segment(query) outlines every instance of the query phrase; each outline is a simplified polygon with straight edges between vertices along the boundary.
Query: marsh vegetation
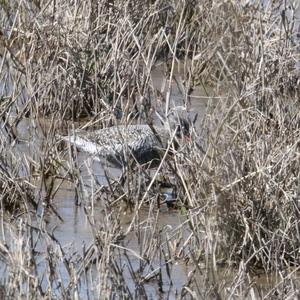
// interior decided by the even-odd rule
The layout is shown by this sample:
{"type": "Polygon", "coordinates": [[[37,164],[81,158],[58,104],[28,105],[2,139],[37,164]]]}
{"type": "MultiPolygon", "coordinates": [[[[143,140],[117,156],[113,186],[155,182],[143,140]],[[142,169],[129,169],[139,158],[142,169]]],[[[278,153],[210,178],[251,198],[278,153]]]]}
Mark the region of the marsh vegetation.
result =
{"type": "Polygon", "coordinates": [[[300,158],[299,29],[300,6],[298,1],[198,1],[136,1],[0,0],[0,233],[0,295],[9,299],[292,299],[299,297],[300,237],[300,158]],[[154,169],[128,161],[122,169],[116,169],[60,142],[60,137],[80,128],[88,131],[117,125],[140,124],[155,124],[157,112],[166,116],[176,105],[199,115],[191,130],[192,141],[181,146],[174,156],[164,156],[163,161],[154,169]],[[166,193],[161,189],[172,186],[172,207],[166,203],[166,193]]]}

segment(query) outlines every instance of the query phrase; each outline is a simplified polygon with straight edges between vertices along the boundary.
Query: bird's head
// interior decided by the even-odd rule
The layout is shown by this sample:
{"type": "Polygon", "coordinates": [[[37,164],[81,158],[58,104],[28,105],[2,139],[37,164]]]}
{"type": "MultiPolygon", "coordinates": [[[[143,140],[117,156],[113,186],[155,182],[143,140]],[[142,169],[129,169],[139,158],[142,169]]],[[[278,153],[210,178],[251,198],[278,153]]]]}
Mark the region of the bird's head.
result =
{"type": "Polygon", "coordinates": [[[190,141],[191,139],[190,128],[190,124],[188,120],[182,117],[178,117],[176,121],[176,117],[175,119],[175,126],[176,134],[175,132],[176,137],[180,139],[184,139],[186,141],[190,141]]]}

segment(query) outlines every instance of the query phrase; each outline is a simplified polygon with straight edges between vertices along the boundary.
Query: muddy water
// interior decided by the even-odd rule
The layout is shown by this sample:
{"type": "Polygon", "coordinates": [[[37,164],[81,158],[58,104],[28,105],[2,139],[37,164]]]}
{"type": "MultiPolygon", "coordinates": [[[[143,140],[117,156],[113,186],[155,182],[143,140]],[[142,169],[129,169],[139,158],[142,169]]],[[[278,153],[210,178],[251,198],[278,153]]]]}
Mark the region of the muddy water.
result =
{"type": "MultiPolygon", "coordinates": [[[[73,184],[64,182],[55,195],[53,206],[58,214],[44,213],[42,204],[39,211],[39,218],[43,217],[47,224],[48,231],[52,232],[66,253],[83,253],[83,249],[87,249],[94,241],[93,232],[93,225],[96,229],[103,225],[104,215],[103,211],[104,203],[96,200],[91,207],[91,203],[84,203],[75,204],[75,189],[73,184]],[[87,207],[97,224],[91,225],[85,211],[87,207]]],[[[164,266],[162,269],[163,294],[159,292],[157,277],[144,284],[147,296],[151,299],[174,299],[188,281],[188,274],[195,268],[193,264],[180,261],[172,263],[169,277],[164,266]]],[[[203,136],[202,123],[208,106],[223,99],[208,96],[214,92],[204,89],[198,88],[188,99],[184,99],[179,86],[174,79],[171,85],[170,107],[181,106],[188,109],[190,118],[198,114],[197,122],[195,124],[196,136],[203,136]]],[[[35,121],[25,121],[19,124],[17,134],[23,141],[16,145],[17,150],[25,156],[30,156],[36,159],[43,155],[39,152],[44,139],[39,123],[35,121]]],[[[161,238],[163,244],[167,240],[166,235],[176,234],[176,228],[180,227],[185,220],[180,211],[175,209],[169,209],[165,204],[153,211],[158,214],[157,225],[157,232],[162,231],[161,238]]],[[[99,162],[93,161],[85,152],[78,152],[78,159],[81,177],[87,192],[91,193],[92,177],[96,178],[100,184],[107,185],[105,173],[99,162]]],[[[123,246],[131,250],[126,252],[135,271],[139,270],[141,260],[133,254],[142,255],[141,249],[144,249],[137,237],[135,232],[130,232],[122,242],[123,246]]],[[[164,76],[163,66],[159,66],[152,72],[152,78],[155,88],[163,92],[168,89],[168,82],[164,76]]],[[[154,215],[149,216],[149,207],[146,205],[139,210],[139,222],[144,222],[144,233],[147,237],[147,228],[154,224],[154,215]]],[[[132,220],[132,213],[126,212],[119,221],[125,232],[132,220]]],[[[126,283],[133,294],[136,289],[136,285],[129,271],[125,267],[126,283]]],[[[63,262],[58,267],[61,278],[67,284],[71,281],[63,262]]],[[[117,168],[106,167],[110,178],[118,178],[121,174],[121,170],[117,168]]],[[[92,294],[91,288],[82,283],[80,292],[80,298],[85,299],[88,291],[92,294]]],[[[195,278],[199,287],[205,284],[203,275],[199,273],[195,278]]],[[[182,66],[178,66],[175,71],[175,76],[179,83],[182,72],[182,66]]],[[[47,266],[43,263],[39,265],[39,274],[47,274],[47,266]]],[[[35,249],[42,253],[46,251],[47,244],[41,244],[35,249]]],[[[162,266],[158,256],[151,267],[158,267],[162,266]]],[[[223,275],[221,270],[217,281],[221,283],[228,274],[223,275]]],[[[189,234],[188,229],[184,229],[182,234],[185,240],[189,234]]],[[[144,276],[151,274],[152,270],[146,268],[144,276]]],[[[128,264],[126,258],[122,257],[124,265],[128,264]]],[[[229,278],[234,279],[235,274],[231,273],[229,278]]],[[[49,284],[45,279],[45,288],[49,284]]]]}
{"type": "MultiPolygon", "coordinates": [[[[64,182],[57,192],[54,199],[53,207],[56,211],[57,215],[50,213],[45,213],[42,204],[39,210],[39,215],[36,224],[40,223],[38,219],[42,218],[46,221],[49,232],[52,232],[62,247],[71,253],[82,253],[84,247],[86,248],[93,243],[93,235],[91,226],[84,209],[91,204],[83,203],[80,205],[75,205],[75,196],[74,185],[70,184],[64,182]]],[[[182,263],[172,263],[171,274],[172,284],[164,267],[162,270],[162,276],[164,296],[158,293],[158,289],[157,280],[150,280],[145,285],[147,295],[155,299],[159,297],[163,298],[167,294],[169,299],[175,299],[176,295],[186,283],[188,279],[188,273],[193,267],[182,263]]],[[[35,160],[44,155],[39,152],[44,141],[44,134],[38,121],[24,121],[19,124],[17,128],[17,136],[20,137],[20,143],[16,144],[15,148],[24,158],[31,157],[35,160]]],[[[197,113],[199,115],[195,126],[197,131],[201,131],[201,122],[204,116],[207,103],[210,99],[205,90],[200,88],[193,93],[189,99],[184,99],[182,95],[180,86],[173,79],[171,86],[170,107],[181,106],[188,109],[190,113],[190,118],[194,118],[197,113]]],[[[99,163],[91,160],[87,154],[80,152],[77,159],[80,163],[80,172],[87,190],[90,192],[91,180],[92,176],[89,170],[92,170],[94,176],[100,184],[106,185],[107,183],[104,171],[99,163]]],[[[172,235],[175,229],[183,223],[183,218],[178,210],[171,210],[164,205],[159,209],[157,222],[158,230],[162,229],[172,235]]],[[[154,86],[163,93],[168,89],[169,84],[164,75],[163,66],[159,66],[153,71],[152,78],[154,86]]],[[[123,243],[127,248],[139,254],[141,247],[135,233],[131,232],[126,237],[123,243]]],[[[91,208],[95,220],[100,224],[103,219],[103,203],[99,202],[95,202],[91,208]]],[[[131,222],[132,218],[132,214],[126,213],[121,220],[121,224],[125,231],[131,222]]],[[[59,269],[62,278],[68,285],[70,278],[62,262],[59,269]]],[[[140,221],[148,220],[149,208],[146,206],[140,210],[139,215],[140,221]]],[[[111,177],[117,178],[122,174],[120,169],[109,167],[107,170],[111,177]]],[[[129,252],[128,256],[134,269],[138,269],[140,261],[129,252]]],[[[129,272],[127,284],[133,292],[136,288],[129,272]]],[[[182,70],[182,66],[178,66],[175,71],[175,75],[179,83],[182,70]]],[[[47,266],[42,263],[39,267],[39,274],[47,273],[47,266]]],[[[42,253],[46,251],[46,244],[41,243],[36,250],[42,253]]],[[[83,285],[79,295],[85,298],[87,288],[83,285]]],[[[157,268],[161,264],[157,259],[157,268]]],[[[168,190],[164,195],[169,196],[168,190]]],[[[164,242],[166,237],[161,237],[164,242]]],[[[45,279],[45,287],[48,285],[45,279]]],[[[38,180],[36,185],[40,186],[38,180]]],[[[187,236],[187,232],[182,234],[187,236]]]]}
{"type": "MultiPolygon", "coordinates": [[[[82,253],[84,248],[86,248],[93,243],[93,238],[92,227],[84,210],[91,203],[81,203],[81,205],[75,205],[75,196],[74,185],[70,184],[64,183],[59,189],[55,197],[53,205],[60,218],[51,213],[44,216],[42,206],[39,211],[40,216],[46,220],[48,230],[53,233],[55,237],[66,252],[71,253],[82,253]]],[[[195,266],[181,262],[172,264],[171,271],[172,284],[165,268],[162,268],[163,294],[158,292],[158,287],[157,280],[150,280],[144,285],[146,290],[147,296],[151,299],[175,299],[177,294],[188,281],[188,274],[195,266]]],[[[173,81],[170,105],[187,107],[192,117],[198,113],[198,118],[195,125],[196,131],[200,136],[203,135],[201,126],[208,105],[210,105],[213,97],[209,97],[207,90],[199,88],[191,95],[190,99],[183,99],[180,88],[175,81],[173,81]]],[[[32,156],[36,153],[37,157],[41,156],[39,152],[40,146],[37,142],[43,143],[43,136],[37,123],[30,123],[24,122],[19,124],[17,134],[22,137],[23,141],[15,146],[19,152],[23,153],[24,157],[28,156],[32,156]]],[[[89,170],[92,170],[93,175],[101,184],[107,185],[105,173],[100,164],[91,160],[87,154],[79,151],[78,158],[80,165],[80,172],[87,189],[90,193],[91,180],[92,176],[89,170]]],[[[158,212],[158,230],[163,229],[171,235],[175,232],[177,227],[181,225],[184,220],[179,210],[170,210],[166,206],[162,206],[158,212]]],[[[153,71],[152,81],[157,89],[163,91],[167,89],[168,83],[164,76],[164,71],[161,65],[153,71]]],[[[140,255],[141,246],[134,232],[130,232],[122,242],[125,247],[140,255]]],[[[96,221],[96,228],[103,220],[103,203],[99,202],[95,202],[91,208],[93,217],[96,221]]],[[[132,219],[131,213],[124,214],[120,221],[125,232],[132,219]]],[[[70,279],[67,271],[63,263],[59,267],[60,274],[63,281],[68,284],[70,279]]],[[[127,254],[134,269],[138,270],[140,262],[136,256],[129,252],[127,254]]],[[[146,206],[140,210],[139,215],[140,221],[146,221],[149,217],[149,208],[146,206]]],[[[134,295],[136,287],[128,270],[127,275],[127,284],[134,295]]],[[[109,167],[108,170],[111,176],[116,178],[121,175],[121,170],[109,167]]],[[[80,296],[85,299],[89,288],[82,284],[80,292],[80,296]]],[[[47,266],[40,264],[39,269],[40,274],[47,273],[47,266]]],[[[200,273],[196,278],[200,287],[204,284],[203,277],[200,273]]],[[[36,250],[40,250],[41,253],[45,252],[46,245],[41,244],[36,250]]],[[[175,76],[179,77],[183,70],[179,67],[175,71],[175,76]]],[[[228,274],[220,274],[218,280],[223,281],[228,274]]],[[[182,233],[186,239],[188,231],[182,233]]],[[[159,268],[160,263],[158,258],[156,263],[159,268]]],[[[167,239],[162,236],[163,243],[167,239]]],[[[230,278],[234,278],[234,274],[230,274],[230,278]]],[[[45,280],[45,287],[49,284],[45,280]]],[[[123,263],[126,264],[125,258],[123,263]]]]}
{"type": "MultiPolygon", "coordinates": [[[[73,250],[80,252],[84,245],[89,245],[92,241],[91,225],[89,223],[83,207],[74,205],[74,187],[63,185],[55,197],[55,206],[63,221],[61,222],[52,214],[48,217],[49,229],[55,228],[54,232],[56,237],[62,246],[72,245],[73,250]]],[[[171,107],[176,106],[189,107],[191,119],[197,114],[199,115],[195,126],[199,128],[205,112],[206,104],[209,98],[205,91],[200,89],[196,90],[189,99],[190,103],[184,102],[180,89],[174,80],[173,82],[170,103],[171,107]]],[[[175,299],[176,293],[186,284],[188,272],[191,271],[191,266],[179,263],[173,265],[171,271],[172,285],[170,282],[165,270],[163,270],[163,280],[164,284],[163,288],[164,292],[168,294],[168,299],[175,299]]],[[[181,224],[183,220],[178,210],[170,210],[165,206],[160,208],[158,216],[158,228],[164,229],[168,229],[170,233],[181,224]]],[[[104,172],[99,163],[90,161],[85,153],[79,153],[79,160],[83,162],[82,174],[83,178],[89,179],[90,175],[86,168],[84,168],[84,164],[91,165],[94,175],[100,183],[106,184],[104,172]]],[[[164,91],[168,86],[168,82],[165,80],[163,66],[160,66],[153,71],[152,79],[155,86],[158,90],[164,91]]],[[[123,242],[125,246],[138,254],[140,250],[140,245],[134,233],[129,233],[123,242]]],[[[145,284],[147,294],[155,299],[160,296],[157,293],[158,288],[156,279],[145,284]]],[[[102,221],[102,207],[100,203],[95,202],[93,209],[93,214],[96,220],[102,221]]],[[[128,212],[121,221],[124,231],[131,222],[132,216],[128,212]]],[[[140,221],[148,219],[148,210],[147,206],[142,208],[139,215],[140,221]]],[[[132,266],[138,270],[139,260],[133,255],[129,254],[132,266]]],[[[121,171],[117,169],[109,168],[110,174],[116,177],[120,175],[121,171]]],[[[136,287],[128,273],[128,285],[133,292],[136,287]]],[[[175,76],[180,76],[181,69],[179,67],[176,71],[175,76]]],[[[63,272],[68,280],[67,274],[63,272]]],[[[159,261],[156,265],[159,266],[159,261]]]]}
{"type": "MultiPolygon", "coordinates": [[[[85,210],[88,206],[96,223],[96,229],[102,225],[104,218],[103,208],[105,205],[100,201],[95,201],[91,207],[91,203],[80,203],[76,205],[74,184],[64,182],[55,195],[53,206],[57,214],[45,213],[41,204],[39,215],[46,221],[48,231],[52,232],[66,253],[83,253],[83,249],[87,249],[94,241],[92,224],[91,226],[85,210]]],[[[174,74],[178,81],[173,80],[171,86],[170,107],[181,106],[188,109],[191,120],[198,115],[195,125],[196,135],[203,136],[202,125],[207,107],[216,101],[207,94],[213,92],[199,87],[187,100],[182,96],[181,87],[177,84],[183,71],[181,66],[177,66],[174,74]]],[[[159,292],[157,277],[144,284],[147,296],[154,299],[174,299],[188,281],[188,274],[195,268],[192,264],[180,261],[171,265],[170,276],[166,273],[166,268],[162,267],[163,294],[159,292]]],[[[36,159],[43,156],[39,151],[44,140],[38,121],[23,121],[18,127],[17,135],[21,138],[21,142],[15,146],[19,152],[25,156],[30,156],[36,159]]],[[[86,153],[78,152],[78,159],[81,177],[87,192],[91,193],[92,181],[92,175],[101,185],[107,185],[105,173],[100,163],[92,160],[86,153]]],[[[176,228],[180,227],[185,220],[180,211],[175,209],[169,209],[165,204],[155,211],[158,216],[157,223],[158,231],[165,232],[161,236],[162,243],[166,242],[166,234],[172,235],[176,232],[176,228]]],[[[131,250],[126,252],[135,271],[139,270],[140,260],[133,253],[141,256],[142,242],[138,240],[135,232],[130,232],[122,242],[123,246],[131,250]]],[[[158,66],[152,73],[153,86],[164,93],[168,88],[169,82],[165,79],[163,66],[158,66]]],[[[154,223],[154,216],[149,216],[149,207],[146,205],[139,210],[139,222],[145,222],[145,236],[147,232],[147,227],[154,223]]],[[[63,263],[58,266],[61,279],[67,284],[71,281],[69,275],[63,263]]],[[[132,213],[126,212],[120,222],[125,232],[132,220],[132,213]]],[[[127,284],[133,294],[136,289],[135,283],[126,267],[124,272],[126,276],[127,284]]],[[[117,168],[106,167],[110,178],[118,178],[121,174],[121,170],[117,168]]],[[[91,288],[81,284],[80,297],[85,299],[88,291],[92,293],[91,288]]],[[[47,274],[47,266],[43,263],[39,265],[39,274],[47,274]]],[[[203,275],[199,274],[195,278],[199,287],[204,284],[203,275]]],[[[42,253],[46,251],[47,244],[41,244],[35,249],[42,253]]],[[[152,266],[159,268],[162,262],[157,257],[152,266]]],[[[183,230],[182,234],[185,240],[188,235],[188,230],[183,230]]],[[[146,270],[145,276],[151,274],[152,270],[146,270]]],[[[45,289],[49,283],[45,280],[45,289]]],[[[128,263],[123,257],[125,266],[128,263]]],[[[220,281],[224,280],[220,274],[220,281]]]]}

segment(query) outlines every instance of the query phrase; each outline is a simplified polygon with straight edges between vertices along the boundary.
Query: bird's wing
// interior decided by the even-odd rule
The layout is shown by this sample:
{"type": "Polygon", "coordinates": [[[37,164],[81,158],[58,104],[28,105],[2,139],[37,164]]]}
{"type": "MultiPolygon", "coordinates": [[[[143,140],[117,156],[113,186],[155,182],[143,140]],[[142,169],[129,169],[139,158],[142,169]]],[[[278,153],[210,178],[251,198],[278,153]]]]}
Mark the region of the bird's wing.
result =
{"type": "Polygon", "coordinates": [[[124,152],[128,150],[135,154],[150,151],[154,148],[157,148],[161,146],[156,135],[148,125],[131,125],[127,126],[117,126],[106,128],[91,132],[77,131],[75,135],[64,137],[62,138],[85,152],[95,155],[106,156],[123,156],[124,152]]]}

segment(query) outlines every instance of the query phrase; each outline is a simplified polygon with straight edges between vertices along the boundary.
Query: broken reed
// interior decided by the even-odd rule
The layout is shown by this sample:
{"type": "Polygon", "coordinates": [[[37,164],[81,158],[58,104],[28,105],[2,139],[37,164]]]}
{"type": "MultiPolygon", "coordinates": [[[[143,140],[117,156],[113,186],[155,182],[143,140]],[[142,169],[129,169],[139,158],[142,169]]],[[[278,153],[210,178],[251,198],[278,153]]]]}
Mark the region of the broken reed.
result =
{"type": "Polygon", "coordinates": [[[172,291],[173,271],[178,261],[184,261],[193,266],[184,286],[176,293],[182,297],[246,297],[248,290],[253,300],[261,291],[251,281],[249,270],[278,271],[285,270],[278,281],[265,292],[267,296],[297,295],[297,285],[292,281],[299,266],[299,81],[295,61],[299,60],[292,4],[256,3],[243,5],[238,1],[149,1],[145,3],[138,1],[77,1],[74,5],[67,1],[3,1],[0,8],[1,76],[1,183],[2,207],[16,213],[8,217],[2,213],[1,259],[7,270],[1,285],[7,297],[16,298],[28,293],[32,298],[77,297],[85,293],[91,298],[99,296],[134,298],[149,295],[148,282],[154,280],[160,293],[172,291]],[[181,225],[168,231],[159,227],[159,211],[155,207],[158,193],[154,184],[150,189],[144,173],[126,169],[120,182],[114,181],[108,172],[109,185],[98,190],[97,179],[93,184],[98,193],[88,198],[83,196],[86,192],[76,159],[64,168],[60,152],[56,151],[54,138],[58,123],[63,120],[71,121],[70,127],[76,127],[75,121],[85,117],[90,121],[89,126],[99,128],[121,123],[150,121],[153,111],[167,112],[170,105],[171,86],[162,94],[154,88],[150,74],[157,62],[165,62],[167,79],[174,79],[175,66],[179,59],[184,66],[183,78],[177,79],[187,106],[191,91],[197,86],[214,86],[213,100],[208,102],[206,115],[201,122],[201,131],[193,132],[194,142],[162,167],[162,173],[174,172],[182,221],[181,225]],[[93,234],[93,241],[74,256],[58,242],[45,225],[45,214],[55,212],[56,179],[73,181],[78,203],[84,206],[93,234]],[[39,117],[48,118],[50,126],[42,130],[42,136],[34,133],[33,138],[40,147],[40,154],[24,160],[13,154],[8,158],[7,151],[17,152],[17,124],[28,117],[33,124],[39,117]],[[133,205],[131,228],[137,237],[139,251],[128,250],[125,242],[128,234],[119,222],[123,213],[120,199],[128,201],[133,205]],[[226,280],[218,274],[217,265],[235,266],[237,274],[226,280]],[[104,208],[101,225],[91,210],[98,198],[104,208]],[[149,205],[147,220],[141,220],[141,198],[149,205]],[[45,250],[41,261],[38,249],[43,240],[45,250]],[[136,186],[136,191],[129,193],[129,186],[136,186]],[[85,292],[80,289],[84,281],[87,287],[85,292]],[[43,213],[36,214],[36,207],[41,208],[43,213]],[[32,218],[37,219],[36,225],[32,225],[32,218]]]}

